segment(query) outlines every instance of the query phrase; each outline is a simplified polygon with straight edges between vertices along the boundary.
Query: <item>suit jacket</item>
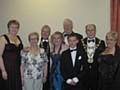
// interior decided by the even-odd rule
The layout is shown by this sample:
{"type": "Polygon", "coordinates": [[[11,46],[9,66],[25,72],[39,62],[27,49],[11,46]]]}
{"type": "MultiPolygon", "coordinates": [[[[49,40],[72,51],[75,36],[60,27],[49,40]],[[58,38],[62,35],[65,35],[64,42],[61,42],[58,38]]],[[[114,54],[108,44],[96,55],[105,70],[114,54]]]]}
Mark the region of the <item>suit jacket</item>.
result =
{"type": "Polygon", "coordinates": [[[63,76],[64,80],[64,85],[63,85],[65,89],[66,90],[82,90],[83,89],[82,86],[82,80],[84,75],[85,67],[86,67],[85,63],[83,59],[85,59],[84,53],[83,53],[82,49],[77,49],[76,57],[75,61],[75,65],[73,66],[71,54],[70,49],[67,50],[62,53],[61,66],[61,72],[63,76]],[[72,87],[74,86],[69,85],[66,83],[67,79],[71,79],[75,77],[76,77],[80,80],[79,81],[76,86],[72,87]]]}
{"type": "Polygon", "coordinates": [[[95,38],[95,43],[96,47],[95,52],[93,58],[93,63],[90,63],[86,60],[88,60],[87,51],[87,39],[89,38],[86,38],[82,39],[82,43],[84,51],[85,51],[86,59],[85,59],[87,64],[86,75],[85,73],[84,79],[85,83],[93,84],[94,87],[96,85],[97,87],[96,83],[97,85],[98,75],[98,64],[97,59],[102,51],[104,51],[105,47],[105,42],[104,41],[99,39],[96,37],[95,38]]]}
{"type": "MultiPolygon", "coordinates": [[[[95,38],[95,44],[96,46],[95,53],[93,57],[94,58],[94,62],[98,61],[96,60],[101,52],[103,52],[105,48],[105,42],[104,41],[99,39],[96,37],[95,38]]],[[[86,50],[87,52],[87,39],[89,38],[84,38],[82,41],[83,47],[86,53],[86,56],[87,54],[86,50]]],[[[87,56],[85,57],[89,58],[87,56]]]]}

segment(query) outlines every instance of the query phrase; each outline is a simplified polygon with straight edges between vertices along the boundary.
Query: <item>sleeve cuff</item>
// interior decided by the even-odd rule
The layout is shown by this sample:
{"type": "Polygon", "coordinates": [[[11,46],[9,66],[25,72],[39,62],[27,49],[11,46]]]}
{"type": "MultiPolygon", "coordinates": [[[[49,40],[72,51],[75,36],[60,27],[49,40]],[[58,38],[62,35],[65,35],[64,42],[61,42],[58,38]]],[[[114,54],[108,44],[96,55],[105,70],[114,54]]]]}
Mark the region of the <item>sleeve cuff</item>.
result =
{"type": "Polygon", "coordinates": [[[75,76],[72,80],[76,83],[80,82],[78,81],[80,80],[76,77],[75,76]]]}
{"type": "Polygon", "coordinates": [[[69,84],[71,83],[72,79],[67,79],[66,83],[69,84]]]}

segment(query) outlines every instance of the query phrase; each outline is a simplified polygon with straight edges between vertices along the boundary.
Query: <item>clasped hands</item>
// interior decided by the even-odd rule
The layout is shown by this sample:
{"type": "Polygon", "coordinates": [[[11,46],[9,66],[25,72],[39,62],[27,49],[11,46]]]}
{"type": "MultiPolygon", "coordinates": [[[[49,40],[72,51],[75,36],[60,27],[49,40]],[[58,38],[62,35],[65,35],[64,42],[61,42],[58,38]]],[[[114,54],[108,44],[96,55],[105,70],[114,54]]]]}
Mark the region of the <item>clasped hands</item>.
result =
{"type": "Polygon", "coordinates": [[[71,79],[67,79],[66,83],[70,85],[75,86],[79,81],[80,80],[76,77],[75,77],[71,79]]]}

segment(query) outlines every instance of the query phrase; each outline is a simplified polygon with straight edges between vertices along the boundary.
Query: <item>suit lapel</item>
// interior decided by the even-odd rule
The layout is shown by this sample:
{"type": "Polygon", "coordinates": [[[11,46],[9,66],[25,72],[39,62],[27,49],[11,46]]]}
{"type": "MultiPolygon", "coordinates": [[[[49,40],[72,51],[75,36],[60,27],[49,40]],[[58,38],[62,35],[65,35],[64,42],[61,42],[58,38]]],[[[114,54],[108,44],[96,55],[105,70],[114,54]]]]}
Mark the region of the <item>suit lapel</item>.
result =
{"type": "Polygon", "coordinates": [[[95,39],[96,43],[95,41],[96,45],[99,44],[99,40],[100,39],[96,38],[95,39]]]}
{"type": "Polygon", "coordinates": [[[72,56],[71,55],[70,49],[69,49],[68,53],[68,57],[67,55],[69,61],[69,65],[73,68],[72,56]]]}
{"type": "Polygon", "coordinates": [[[99,47],[101,42],[102,41],[97,38],[95,38],[96,42],[96,51],[99,47]]]}
{"type": "Polygon", "coordinates": [[[81,52],[77,50],[79,49],[77,49],[75,61],[75,66],[73,67],[77,67],[79,63],[78,64],[78,60],[80,53],[81,52]]]}
{"type": "Polygon", "coordinates": [[[87,38],[84,39],[84,44],[87,45],[87,38]]]}
{"type": "Polygon", "coordinates": [[[74,67],[75,67],[77,63],[76,64],[77,61],[78,51],[77,49],[75,60],[75,64],[74,67]]]}
{"type": "Polygon", "coordinates": [[[82,38],[82,42],[84,50],[87,51],[87,38],[83,39],[82,38]]]}

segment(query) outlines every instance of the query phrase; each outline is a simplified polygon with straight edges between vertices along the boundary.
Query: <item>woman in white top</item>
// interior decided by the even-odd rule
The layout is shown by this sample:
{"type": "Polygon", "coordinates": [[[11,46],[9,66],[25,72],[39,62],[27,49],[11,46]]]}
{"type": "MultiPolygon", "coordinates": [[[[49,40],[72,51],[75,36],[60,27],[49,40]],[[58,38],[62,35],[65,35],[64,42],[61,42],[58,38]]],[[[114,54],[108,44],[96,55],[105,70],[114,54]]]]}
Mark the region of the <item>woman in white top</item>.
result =
{"type": "Polygon", "coordinates": [[[39,34],[35,32],[31,33],[30,33],[28,37],[30,45],[29,48],[28,46],[26,50],[26,48],[21,51],[21,57],[22,55],[21,61],[22,65],[21,66],[21,73],[24,89],[25,90],[42,90],[43,84],[43,82],[45,82],[47,75],[47,64],[48,60],[47,57],[43,48],[39,48],[38,44],[39,38],[39,34]]]}

